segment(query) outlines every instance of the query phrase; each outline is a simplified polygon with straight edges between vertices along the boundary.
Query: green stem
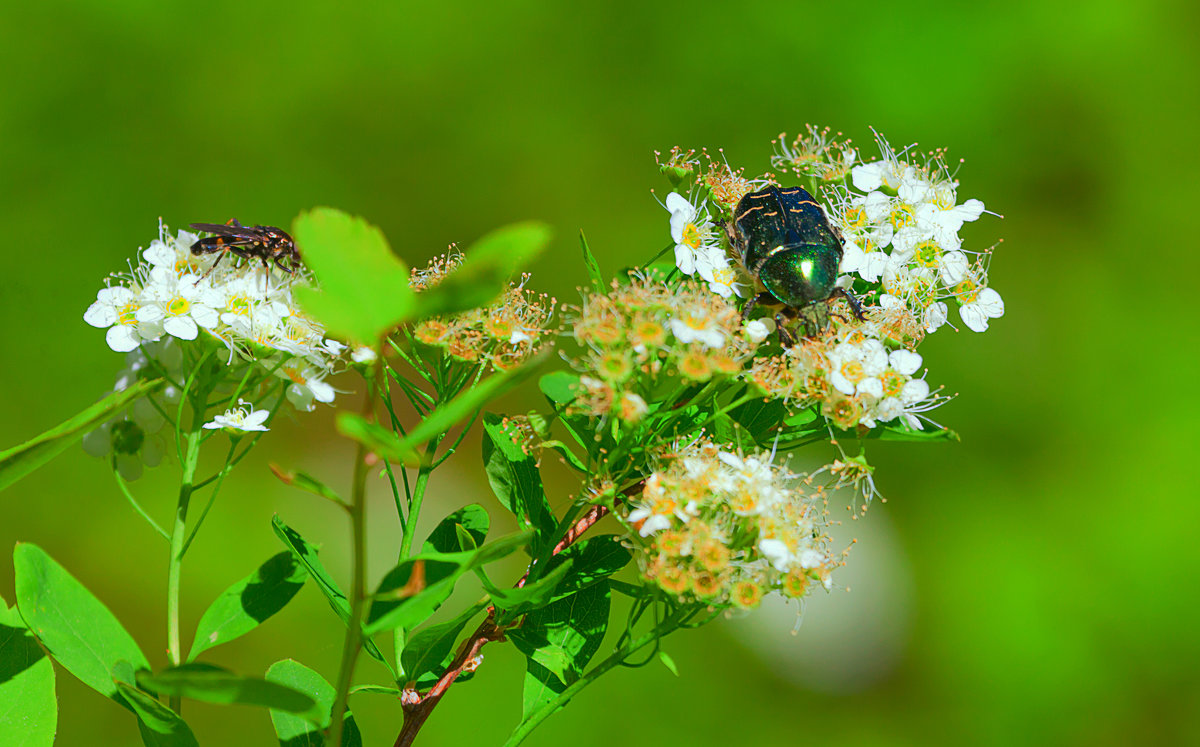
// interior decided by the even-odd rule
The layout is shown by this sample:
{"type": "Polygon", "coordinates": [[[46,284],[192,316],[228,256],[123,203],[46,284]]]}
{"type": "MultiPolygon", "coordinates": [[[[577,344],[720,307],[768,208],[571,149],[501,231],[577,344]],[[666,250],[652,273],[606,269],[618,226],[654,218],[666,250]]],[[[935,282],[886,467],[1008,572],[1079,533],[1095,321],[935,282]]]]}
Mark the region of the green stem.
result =
{"type": "Polygon", "coordinates": [[[165,539],[170,541],[170,536],[143,508],[137,501],[129,489],[127,484],[117,469],[114,461],[113,468],[113,473],[122,492],[138,514],[154,529],[165,539]]]}
{"type": "MultiPolygon", "coordinates": [[[[182,661],[179,617],[181,572],[188,506],[194,488],[193,481],[197,467],[201,434],[199,430],[203,414],[194,410],[192,431],[185,436],[186,445],[183,451],[182,474],[173,528],[170,539],[170,552],[168,569],[167,602],[168,655],[171,666],[178,666],[182,661]]],[[[181,697],[170,696],[170,708],[180,714],[181,697]]]]}
{"type": "MultiPolygon", "coordinates": [[[[327,744],[340,745],[344,726],[344,719],[356,661],[362,645],[362,622],[365,611],[366,539],[365,533],[366,481],[369,471],[366,447],[360,443],[357,448],[354,466],[353,485],[349,510],[351,517],[353,541],[353,574],[351,596],[351,615],[347,627],[337,685],[337,690],[327,744]]],[[[364,402],[363,415],[369,421],[373,421],[377,399],[383,375],[383,352],[376,344],[376,360],[371,376],[365,378],[367,382],[367,395],[364,402]]]]}
{"type": "Polygon", "coordinates": [[[504,747],[516,747],[545,719],[556,712],[572,698],[602,675],[623,663],[631,654],[652,643],[672,631],[688,613],[685,609],[676,612],[643,636],[620,647],[611,655],[558,695],[555,699],[544,705],[519,725],[505,743],[504,747]]]}

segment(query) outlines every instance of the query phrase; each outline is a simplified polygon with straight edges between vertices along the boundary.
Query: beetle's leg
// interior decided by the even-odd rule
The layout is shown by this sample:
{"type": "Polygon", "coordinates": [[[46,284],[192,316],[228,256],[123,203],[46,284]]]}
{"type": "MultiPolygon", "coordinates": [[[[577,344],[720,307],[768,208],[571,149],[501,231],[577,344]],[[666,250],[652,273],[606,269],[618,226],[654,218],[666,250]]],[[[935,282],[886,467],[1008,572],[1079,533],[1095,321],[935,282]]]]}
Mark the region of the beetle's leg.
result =
{"type": "Polygon", "coordinates": [[[796,340],[790,331],[786,328],[785,324],[787,320],[783,312],[781,311],[775,314],[774,320],[776,324],[776,329],[781,347],[791,347],[796,344],[796,340]]]}
{"type": "Polygon", "coordinates": [[[770,303],[774,301],[774,297],[770,294],[765,292],[753,296],[745,305],[742,312],[741,321],[743,325],[749,320],[750,315],[759,303],[770,303]]]}
{"type": "Polygon", "coordinates": [[[835,291],[835,295],[841,295],[849,304],[855,317],[860,321],[864,321],[866,319],[861,302],[852,294],[844,288],[839,288],[835,291]]]}

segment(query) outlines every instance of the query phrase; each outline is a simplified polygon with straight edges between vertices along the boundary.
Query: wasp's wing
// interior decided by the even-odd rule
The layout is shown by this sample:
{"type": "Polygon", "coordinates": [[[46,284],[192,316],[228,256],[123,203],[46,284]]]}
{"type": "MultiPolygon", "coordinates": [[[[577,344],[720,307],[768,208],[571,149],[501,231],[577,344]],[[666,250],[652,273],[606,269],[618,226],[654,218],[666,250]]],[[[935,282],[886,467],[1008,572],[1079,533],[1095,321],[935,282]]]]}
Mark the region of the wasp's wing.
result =
{"type": "Polygon", "coordinates": [[[257,236],[261,233],[257,227],[245,227],[235,220],[230,224],[193,223],[188,226],[193,230],[202,231],[224,236],[257,236]]]}

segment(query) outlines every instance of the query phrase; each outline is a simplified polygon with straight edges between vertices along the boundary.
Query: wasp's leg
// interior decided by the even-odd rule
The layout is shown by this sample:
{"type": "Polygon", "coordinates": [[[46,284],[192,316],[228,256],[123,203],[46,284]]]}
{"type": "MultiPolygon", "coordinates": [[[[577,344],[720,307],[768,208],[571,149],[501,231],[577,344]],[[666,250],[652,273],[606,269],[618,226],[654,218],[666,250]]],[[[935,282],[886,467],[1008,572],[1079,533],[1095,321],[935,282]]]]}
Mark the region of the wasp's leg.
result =
{"type": "Polygon", "coordinates": [[[219,254],[216,260],[210,268],[199,278],[195,281],[194,285],[198,285],[200,282],[209,277],[224,258],[229,253],[229,249],[221,249],[219,254]]]}
{"type": "Polygon", "coordinates": [[[833,295],[835,296],[839,295],[846,299],[851,308],[854,315],[860,322],[866,319],[861,302],[852,294],[844,288],[837,288],[833,295]]]}
{"type": "Polygon", "coordinates": [[[284,264],[284,256],[274,258],[274,264],[285,273],[294,274],[295,268],[289,264],[284,264]]]}

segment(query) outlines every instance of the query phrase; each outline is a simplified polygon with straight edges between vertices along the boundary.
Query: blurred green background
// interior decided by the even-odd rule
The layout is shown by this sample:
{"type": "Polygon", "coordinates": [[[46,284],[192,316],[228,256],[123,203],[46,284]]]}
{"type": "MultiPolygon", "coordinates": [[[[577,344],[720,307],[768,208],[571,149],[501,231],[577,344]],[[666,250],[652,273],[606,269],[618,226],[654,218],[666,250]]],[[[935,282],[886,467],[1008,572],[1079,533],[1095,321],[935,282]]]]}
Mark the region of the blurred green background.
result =
{"type": "MultiPolygon", "coordinates": [[[[880,444],[871,452],[887,502],[842,529],[860,540],[840,581],[853,588],[814,601],[793,638],[794,610],[723,622],[667,642],[682,677],[657,666],[611,674],[534,734],[529,744],[1165,744],[1200,743],[1197,500],[1195,460],[1198,368],[1195,295],[1200,56],[1195,3],[919,3],[579,4],[557,3],[184,3],[130,1],[0,4],[0,228],[3,244],[0,448],[54,425],[102,395],[123,360],[80,318],[106,275],[154,237],[159,215],[172,226],[230,219],[287,226],[298,210],[324,203],[369,217],[411,264],[509,221],[537,216],[558,227],[557,243],[534,267],[532,285],[572,302],[584,277],[573,234],[582,227],[607,271],[643,258],[667,243],[667,216],[648,191],[666,194],[651,153],[674,145],[722,147],[732,164],[765,170],[772,136],[812,122],[844,131],[866,146],[872,124],[897,144],[947,147],[965,161],[960,192],[1005,215],[968,226],[964,236],[977,250],[1003,237],[990,271],[1008,311],[986,334],[942,332],[922,347],[932,380],[961,395],[936,414],[963,435],[962,444],[880,444]]],[[[165,664],[165,548],[126,506],[101,462],[77,449],[0,495],[0,546],[36,541],[114,608],[156,665],[165,664]]],[[[345,580],[348,528],[334,510],[271,480],[264,464],[303,465],[341,485],[348,448],[330,436],[329,409],[281,424],[229,484],[185,566],[185,631],[220,590],[280,549],[268,526],[274,512],[323,545],[325,563],[345,580]]],[[[492,646],[477,680],[454,688],[428,724],[419,745],[498,744],[519,717],[522,662],[511,648],[492,646]]],[[[260,630],[212,653],[210,660],[252,674],[289,655],[334,678],[342,627],[311,587],[260,630]]],[[[138,742],[129,714],[59,671],[60,745],[129,745],[138,742]]],[[[203,744],[273,744],[265,712],[191,705],[186,714],[203,744]]],[[[490,506],[474,440],[454,473],[434,476],[435,514],[477,498],[490,506]]],[[[353,703],[369,744],[390,744],[400,724],[397,702],[366,694],[353,703]]],[[[372,576],[386,571],[398,532],[388,496],[379,492],[371,509],[372,576]]],[[[170,514],[176,473],[160,466],[134,487],[160,518],[170,514]]],[[[12,601],[12,569],[0,562],[0,595],[12,601]]],[[[380,675],[364,658],[361,677],[380,675]]],[[[573,485],[552,482],[563,500],[573,485]]]]}

